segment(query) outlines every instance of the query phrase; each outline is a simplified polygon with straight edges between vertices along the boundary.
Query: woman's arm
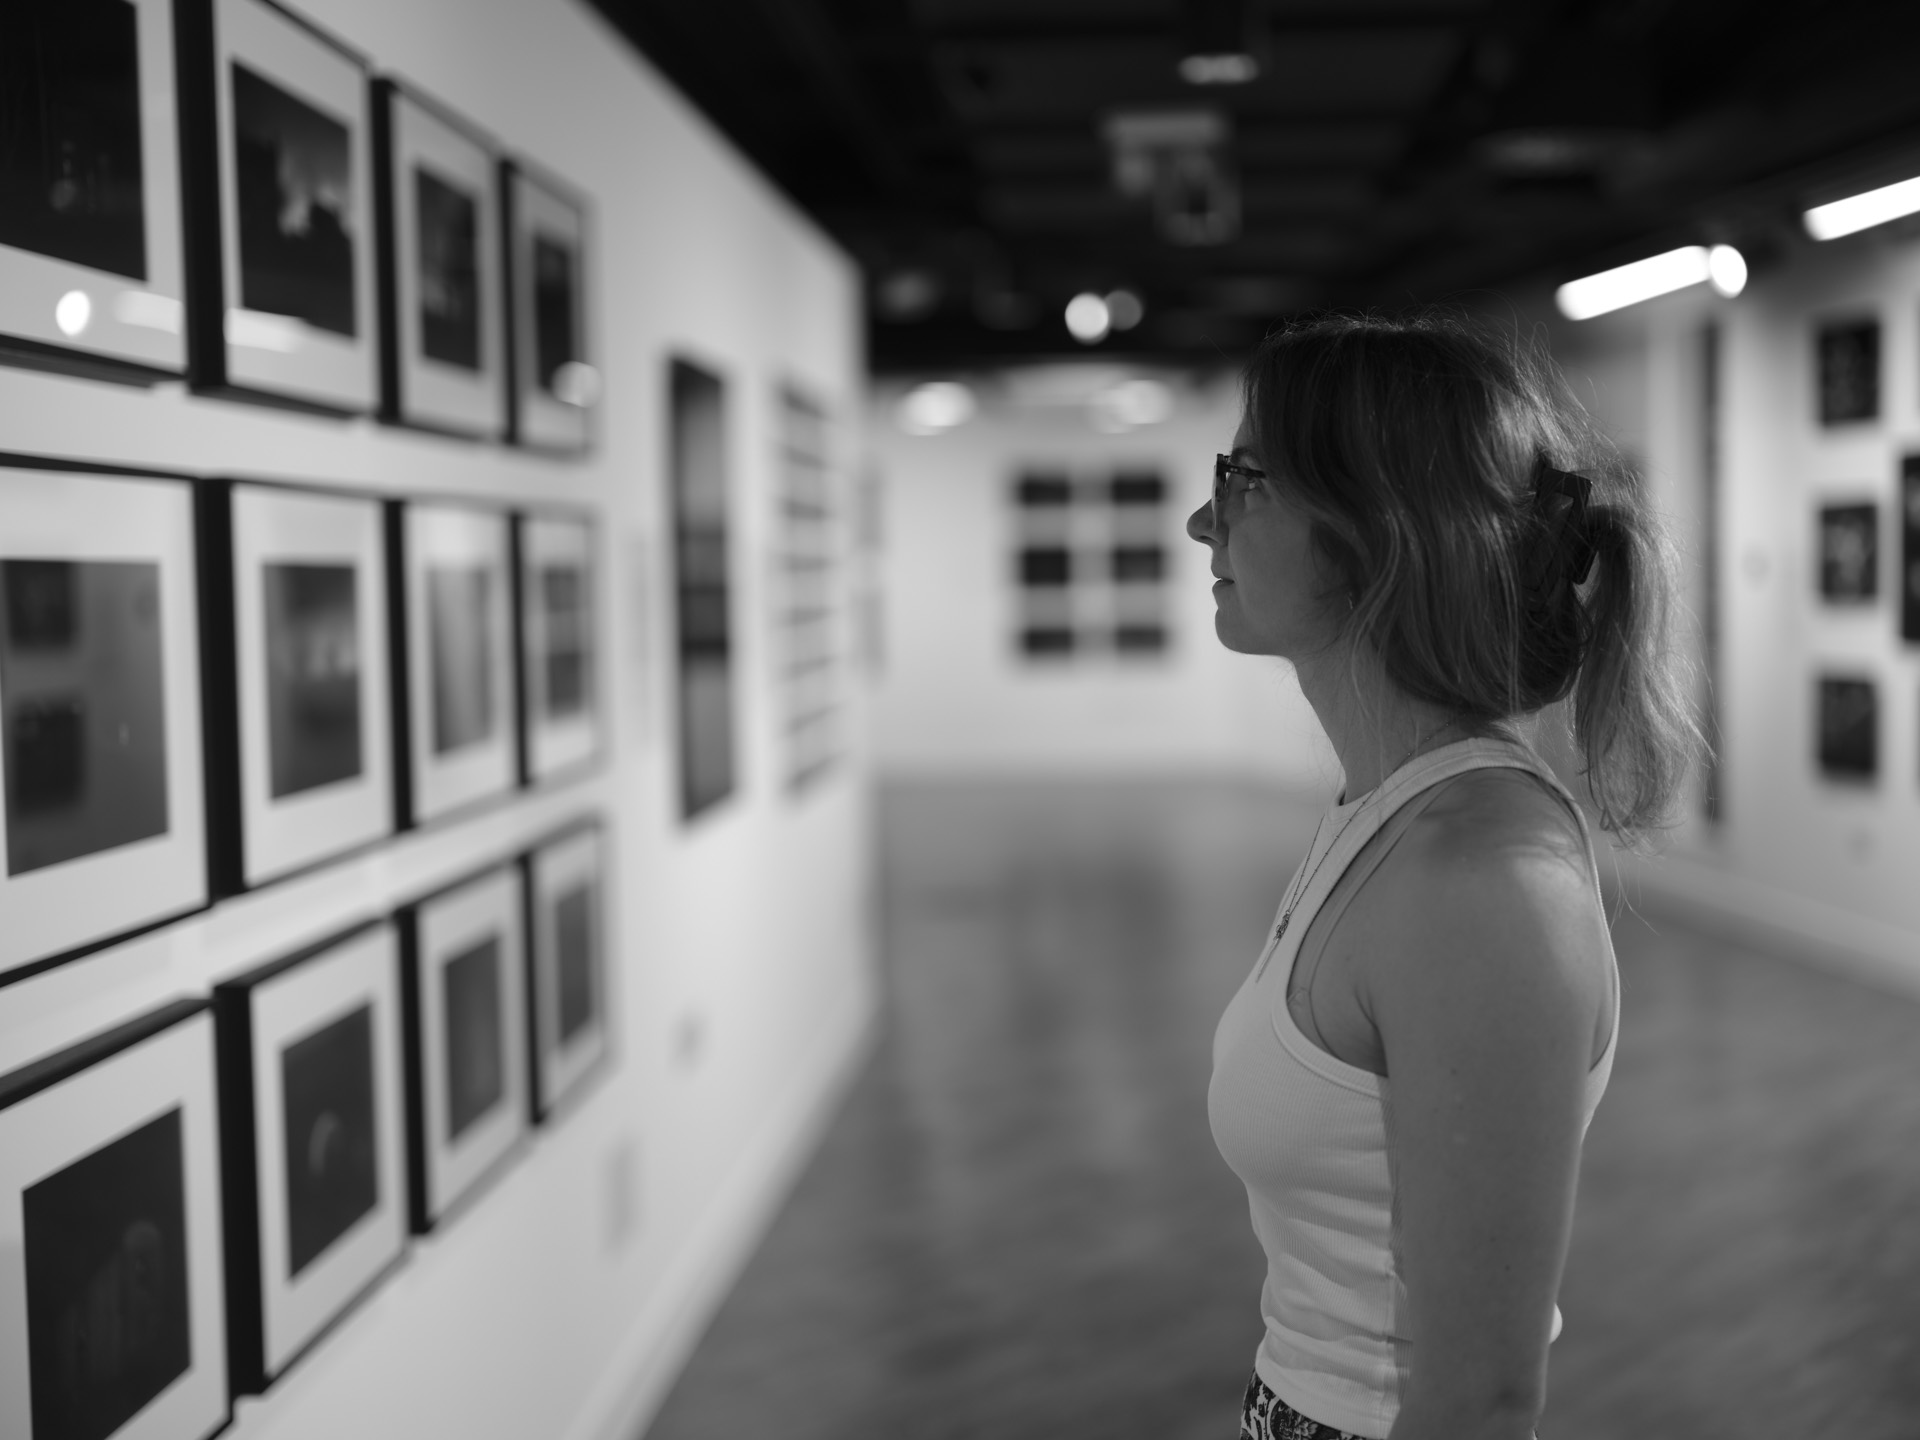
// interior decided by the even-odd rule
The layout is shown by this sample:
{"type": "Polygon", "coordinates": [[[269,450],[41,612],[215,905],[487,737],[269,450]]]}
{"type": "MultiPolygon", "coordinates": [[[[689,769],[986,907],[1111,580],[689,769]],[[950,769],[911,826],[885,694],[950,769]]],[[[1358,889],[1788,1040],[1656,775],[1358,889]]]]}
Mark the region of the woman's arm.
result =
{"type": "Polygon", "coordinates": [[[1527,1440],[1544,1403],[1551,1315],[1568,1243],[1578,1167],[1584,1090],[1610,986],[1611,952],[1577,837],[1569,843],[1569,817],[1527,780],[1462,785],[1422,817],[1378,876],[1356,944],[1362,997],[1381,1036],[1386,1060],[1412,1368],[1392,1440],[1527,1440]]]}

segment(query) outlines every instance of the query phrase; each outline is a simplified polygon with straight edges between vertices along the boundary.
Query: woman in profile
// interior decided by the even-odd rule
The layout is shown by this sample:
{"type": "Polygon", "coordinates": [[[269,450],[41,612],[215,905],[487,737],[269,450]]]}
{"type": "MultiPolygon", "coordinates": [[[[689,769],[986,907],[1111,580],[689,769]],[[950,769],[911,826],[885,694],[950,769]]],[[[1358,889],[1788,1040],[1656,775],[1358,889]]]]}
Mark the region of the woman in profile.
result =
{"type": "Polygon", "coordinates": [[[1583,811],[1528,741],[1540,711],[1562,700],[1598,823],[1627,842],[1640,841],[1665,815],[1699,746],[1666,635],[1671,559],[1637,484],[1540,356],[1447,315],[1402,318],[1324,317],[1291,326],[1265,341],[1246,371],[1244,420],[1188,533],[1211,549],[1218,637],[1233,650],[1288,659],[1336,750],[1346,779],[1217,1033],[1208,1109],[1219,1150],[1247,1186],[1254,1228],[1268,1259],[1259,1344],[1241,1428],[1253,1440],[1526,1440],[1542,1410],[1583,1137],[1611,1072],[1619,987],[1583,811]]]}

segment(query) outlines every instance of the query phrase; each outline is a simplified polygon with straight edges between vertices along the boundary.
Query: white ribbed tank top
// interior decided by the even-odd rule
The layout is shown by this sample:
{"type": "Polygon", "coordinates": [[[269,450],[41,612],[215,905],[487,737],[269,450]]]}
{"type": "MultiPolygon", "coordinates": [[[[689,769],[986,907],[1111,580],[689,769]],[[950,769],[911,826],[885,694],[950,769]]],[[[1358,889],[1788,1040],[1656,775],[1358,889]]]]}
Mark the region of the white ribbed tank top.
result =
{"type": "MultiPolygon", "coordinates": [[[[1544,762],[1518,742],[1480,737],[1441,747],[1404,764],[1366,796],[1328,811],[1275,919],[1286,911],[1293,886],[1304,886],[1282,938],[1274,933],[1221,1019],[1214,1043],[1208,1114],[1217,1146],[1248,1189],[1252,1224],[1269,1262],[1260,1305],[1266,1330],[1255,1359],[1255,1372],[1280,1398],[1314,1421],[1382,1440],[1394,1422],[1412,1361],[1398,1248],[1387,1080],[1333,1057],[1299,1031],[1286,1002],[1288,979],[1303,937],[1341,877],[1366,844],[1410,799],[1473,768],[1518,768],[1538,776],[1566,801],[1581,826],[1597,903],[1601,903],[1590,835],[1577,806],[1544,762]]],[[[1586,1081],[1583,1136],[1610,1077],[1618,1034],[1617,1000],[1612,1035],[1586,1081]]],[[[1552,1335],[1562,1327],[1556,1306],[1552,1335]]]]}

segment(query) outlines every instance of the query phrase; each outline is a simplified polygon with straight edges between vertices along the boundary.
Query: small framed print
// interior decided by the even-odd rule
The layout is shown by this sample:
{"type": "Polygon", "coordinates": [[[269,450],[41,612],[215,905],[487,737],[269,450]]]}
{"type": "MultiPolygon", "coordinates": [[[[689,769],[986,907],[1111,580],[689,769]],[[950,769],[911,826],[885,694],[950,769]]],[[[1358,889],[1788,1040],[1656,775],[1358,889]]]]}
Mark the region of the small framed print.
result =
{"type": "Polygon", "coordinates": [[[543,1119],[572,1094],[609,1054],[609,1013],[604,912],[604,847],[599,826],[590,824],[543,844],[526,857],[529,890],[530,976],[534,1046],[532,1072],[535,1113],[543,1119]]]}
{"type": "Polygon", "coordinates": [[[1828,778],[1857,782],[1871,782],[1878,773],[1878,711],[1876,686],[1871,679],[1857,676],[1822,675],[1817,681],[1817,756],[1820,769],[1828,778]]]}
{"type": "Polygon", "coordinates": [[[1881,330],[1877,320],[1857,319],[1826,323],[1817,332],[1818,402],[1820,422],[1826,426],[1877,419],[1880,408],[1881,330]]]}
{"type": "Polygon", "coordinates": [[[526,1035],[523,881],[519,867],[505,867],[418,903],[404,919],[404,992],[408,1015],[410,1140],[414,1227],[423,1233],[441,1219],[495,1167],[527,1131],[529,1111],[526,1035]]]}
{"type": "Polygon", "coordinates": [[[229,1412],[220,1166],[213,1027],[204,1001],[182,1001],[0,1079],[0,1252],[9,1262],[0,1268],[0,1434],[25,1440],[122,1437],[126,1440],[200,1440],[225,1426],[229,1412]]]}
{"type": "Polygon", "coordinates": [[[534,782],[591,760],[599,748],[593,535],[589,520],[537,514],[522,516],[518,523],[519,613],[522,669],[524,776],[534,782]]]}
{"type": "Polygon", "coordinates": [[[405,729],[408,751],[407,813],[412,823],[431,820],[512,788],[518,778],[510,598],[510,525],[506,513],[447,505],[409,504],[397,509],[404,615],[405,729]]]}
{"type": "Polygon", "coordinates": [[[254,1394],[266,1387],[400,1257],[406,1241],[402,1038],[397,936],[391,923],[371,924],[216,987],[231,1283],[230,1352],[235,1391],[254,1394]]]}
{"type": "Polygon", "coordinates": [[[161,375],[185,370],[184,293],[173,0],[64,0],[58,4],[13,4],[0,14],[0,215],[0,349],[14,359],[64,369],[104,368],[161,375]]]}
{"type": "Polygon", "coordinates": [[[1899,519],[1901,531],[1900,633],[1906,641],[1920,641],[1920,454],[1903,457],[1899,496],[1899,519]]]}
{"type": "Polygon", "coordinates": [[[1844,604],[1870,603],[1878,593],[1878,506],[1870,502],[1826,505],[1819,510],[1819,571],[1821,596],[1829,602],[1844,604]]]}
{"type": "Polygon", "coordinates": [[[209,897],[193,497],[185,482],[0,467],[0,789],[4,789],[4,875],[0,875],[0,973],[41,963],[203,906],[209,897]]]}
{"type": "Polygon", "coordinates": [[[497,197],[498,163],[489,146],[444,112],[394,83],[382,80],[375,89],[376,193],[381,215],[382,413],[396,422],[488,438],[502,437],[506,429],[505,327],[501,312],[505,291],[500,253],[502,231],[497,197]]]}
{"type": "Polygon", "coordinates": [[[183,79],[190,102],[188,173],[193,378],[199,386],[344,413],[368,412],[377,401],[377,338],[368,72],[359,58],[268,0],[176,0],[182,7],[183,79]]]}
{"type": "Polygon", "coordinates": [[[582,451],[589,445],[591,411],[599,396],[600,377],[590,362],[586,331],[585,205],[554,182],[511,162],[504,167],[505,225],[513,352],[513,440],[529,447],[563,451],[582,451]]]}

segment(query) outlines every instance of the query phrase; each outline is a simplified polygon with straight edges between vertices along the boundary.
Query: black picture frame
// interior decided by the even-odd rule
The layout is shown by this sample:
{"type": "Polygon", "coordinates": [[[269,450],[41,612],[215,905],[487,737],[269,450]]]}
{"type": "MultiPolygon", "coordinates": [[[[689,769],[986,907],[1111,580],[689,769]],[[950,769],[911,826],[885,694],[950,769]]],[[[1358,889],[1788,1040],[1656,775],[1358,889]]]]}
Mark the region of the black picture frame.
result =
{"type": "Polygon", "coordinates": [[[1818,513],[1818,576],[1820,597],[1827,603],[1841,605],[1870,605],[1878,596],[1879,546],[1879,506],[1873,501],[1821,504],[1818,513]]]}
{"type": "Polygon", "coordinates": [[[678,357],[669,363],[669,501],[674,527],[677,745],[682,819],[691,819],[731,796],[736,784],[734,689],[726,390],[719,375],[678,357]]]}
{"type": "Polygon", "coordinates": [[[590,514],[537,511],[515,517],[516,614],[520,647],[522,782],[533,785],[592,764],[599,756],[603,741],[599,585],[596,530],[590,514]]]}
{"type": "Polygon", "coordinates": [[[403,83],[383,78],[374,84],[374,119],[381,304],[381,416],[390,422],[482,439],[504,439],[508,426],[508,363],[499,160],[491,144],[471,125],[403,83]]]}
{"type": "Polygon", "coordinates": [[[611,1053],[614,1016],[607,922],[608,878],[605,835],[598,820],[587,820],[554,835],[523,857],[526,870],[528,983],[530,1014],[532,1101],[536,1118],[545,1122],[571,1101],[606,1064],[611,1053]]]}
{"type": "Polygon", "coordinates": [[[199,390],[342,415],[370,412],[377,404],[379,348],[369,69],[361,55],[270,0],[175,0],[179,10],[188,281],[190,379],[199,390]]]}
{"type": "Polygon", "coordinates": [[[804,387],[790,381],[777,388],[780,434],[773,530],[775,536],[773,629],[774,685],[783,742],[782,765],[787,792],[799,795],[833,772],[846,746],[846,676],[850,647],[846,595],[844,518],[833,453],[833,420],[825,404],[804,387]]]}
{"type": "Polygon", "coordinates": [[[62,0],[61,4],[13,5],[0,12],[0,150],[0,357],[12,363],[119,379],[152,380],[185,372],[187,352],[173,0],[62,0]]]}
{"type": "Polygon", "coordinates": [[[578,192],[520,159],[501,163],[511,365],[511,439],[519,446],[573,455],[590,449],[601,384],[593,359],[589,319],[596,311],[589,292],[591,281],[587,204],[578,192]]]}
{"type": "Polygon", "coordinates": [[[0,977],[17,977],[205,906],[210,898],[197,550],[192,486],[177,479],[0,465],[0,916],[0,977]]]}
{"type": "Polygon", "coordinates": [[[1920,641],[1920,455],[1910,454],[1903,457],[1899,485],[1898,521],[1900,529],[1900,635],[1909,642],[1920,641]]]}
{"type": "Polygon", "coordinates": [[[260,1393],[300,1357],[394,1266],[407,1245],[404,1068],[398,938],[391,922],[369,923],[219,984],[214,995],[219,1044],[229,1287],[229,1364],[236,1393],[260,1393]]]}
{"type": "Polygon", "coordinates": [[[136,1434],[156,1440],[202,1440],[225,1426],[230,1413],[225,1344],[226,1286],[213,1025],[205,1001],[184,999],[0,1077],[0,1251],[19,1259],[0,1269],[0,1302],[25,1328],[6,1327],[0,1346],[0,1434],[23,1436],[136,1434]]]}
{"type": "Polygon", "coordinates": [[[1817,328],[1815,345],[1817,366],[1817,414],[1823,427],[1877,420],[1880,414],[1882,337],[1880,322],[1875,318],[1853,318],[1826,321],[1817,328]]]}
{"type": "Polygon", "coordinates": [[[1872,784],[1877,778],[1880,764],[1878,687],[1871,677],[1855,674],[1828,673],[1817,677],[1815,690],[1816,758],[1821,773],[1830,780],[1853,784],[1872,784]]]}
{"type": "Polygon", "coordinates": [[[531,1123],[526,982],[525,880],[520,866],[508,864],[415,903],[401,914],[403,994],[406,1015],[411,1221],[414,1231],[425,1234],[472,1197],[518,1148],[531,1123]]]}

